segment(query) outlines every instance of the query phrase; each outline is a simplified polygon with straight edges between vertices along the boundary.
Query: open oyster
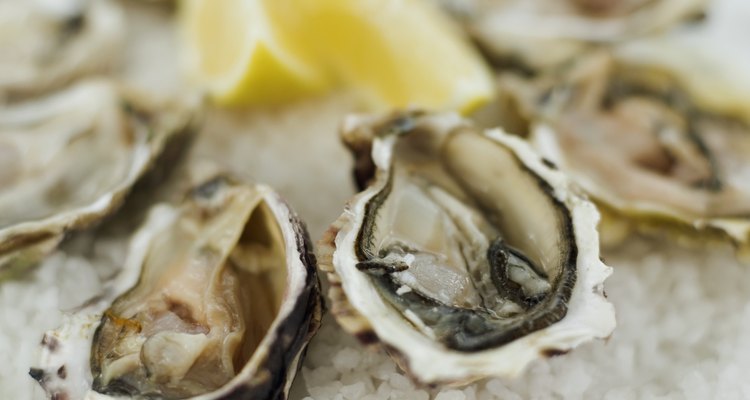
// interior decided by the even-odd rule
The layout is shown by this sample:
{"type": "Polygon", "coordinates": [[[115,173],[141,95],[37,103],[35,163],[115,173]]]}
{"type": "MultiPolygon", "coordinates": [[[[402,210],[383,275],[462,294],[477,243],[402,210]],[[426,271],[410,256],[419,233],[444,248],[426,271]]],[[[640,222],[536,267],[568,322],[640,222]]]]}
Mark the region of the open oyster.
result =
{"type": "MultiPolygon", "coordinates": [[[[634,47],[614,53],[595,53],[556,73],[531,81],[508,75],[500,79],[501,90],[517,99],[521,112],[530,123],[530,139],[540,152],[569,172],[580,185],[609,212],[628,217],[644,229],[658,226],[683,228],[685,232],[717,233],[741,244],[750,240],[750,96],[733,93],[714,79],[714,85],[706,85],[711,73],[703,68],[697,77],[670,69],[666,63],[647,62],[634,47]]],[[[629,231],[626,225],[608,231],[608,241],[617,241],[629,231]]],[[[662,51],[673,56],[665,47],[662,51]]]]}
{"type": "Polygon", "coordinates": [[[560,354],[589,339],[609,336],[615,325],[613,307],[603,297],[603,282],[611,270],[599,260],[596,226],[598,214],[594,206],[573,191],[566,178],[537,155],[519,138],[509,136],[498,130],[480,132],[454,114],[427,114],[408,112],[381,118],[353,117],[345,122],[344,138],[357,157],[356,176],[363,191],[351,200],[346,210],[322,239],[321,268],[328,272],[333,313],[341,325],[367,345],[379,342],[415,380],[425,383],[465,383],[488,375],[512,376],[521,372],[529,362],[541,356],[560,354]]]}
{"type": "Polygon", "coordinates": [[[141,94],[132,93],[107,81],[91,80],[41,99],[0,108],[0,277],[36,262],[55,247],[67,231],[84,227],[113,212],[139,177],[145,173],[168,144],[179,143],[176,139],[187,132],[192,115],[187,108],[173,104],[157,103],[141,94]]]}
{"type": "Polygon", "coordinates": [[[287,394],[307,344],[318,328],[323,311],[315,260],[305,226],[276,193],[266,186],[247,186],[220,175],[196,187],[179,209],[164,204],[153,207],[146,222],[134,236],[123,269],[98,297],[92,299],[66,318],[59,329],[48,332],[43,339],[41,366],[30,371],[52,399],[108,398],[121,397],[176,399],[284,399],[287,394]]]}
{"type": "Polygon", "coordinates": [[[666,29],[680,21],[703,15],[708,0],[477,0],[457,3],[468,29],[495,64],[501,67],[519,69],[527,73],[559,64],[595,44],[615,42],[666,29]]]}
{"type": "Polygon", "coordinates": [[[124,36],[124,16],[118,5],[108,0],[46,0],[16,1],[0,0],[0,104],[4,98],[37,93],[57,87],[85,74],[100,71],[112,65],[117,59],[117,52],[122,48],[121,43],[124,36]]]}

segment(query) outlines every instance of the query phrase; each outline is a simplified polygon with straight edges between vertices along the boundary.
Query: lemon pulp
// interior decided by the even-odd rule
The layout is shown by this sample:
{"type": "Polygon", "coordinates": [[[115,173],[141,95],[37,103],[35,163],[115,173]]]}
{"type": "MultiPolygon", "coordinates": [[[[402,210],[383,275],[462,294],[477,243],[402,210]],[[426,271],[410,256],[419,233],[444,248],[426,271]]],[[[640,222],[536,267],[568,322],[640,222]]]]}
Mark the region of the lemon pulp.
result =
{"type": "Polygon", "coordinates": [[[433,3],[423,0],[189,0],[183,6],[183,26],[189,32],[186,36],[196,58],[192,63],[194,72],[217,100],[225,104],[244,103],[276,103],[304,96],[328,88],[334,81],[358,92],[372,110],[411,106],[431,109],[469,111],[493,97],[493,84],[489,69],[458,28],[433,3]]]}

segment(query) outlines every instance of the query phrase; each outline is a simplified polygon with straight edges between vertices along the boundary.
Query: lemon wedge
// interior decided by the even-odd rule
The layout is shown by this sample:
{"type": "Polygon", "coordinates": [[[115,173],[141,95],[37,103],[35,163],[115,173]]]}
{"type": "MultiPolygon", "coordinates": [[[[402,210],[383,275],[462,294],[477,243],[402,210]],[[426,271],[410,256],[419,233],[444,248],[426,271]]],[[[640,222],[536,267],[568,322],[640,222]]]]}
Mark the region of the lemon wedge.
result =
{"type": "Polygon", "coordinates": [[[448,109],[468,112],[487,101],[493,96],[493,82],[489,69],[477,51],[471,46],[463,33],[432,1],[419,0],[273,0],[272,12],[278,21],[284,21],[286,27],[295,30],[292,34],[298,51],[310,51],[317,57],[316,62],[325,69],[332,72],[340,81],[360,92],[373,108],[383,108],[413,106],[444,110],[448,109]]]}
{"type": "Polygon", "coordinates": [[[269,16],[265,1],[257,0],[185,0],[180,3],[179,15],[186,71],[189,79],[205,89],[216,103],[226,105],[249,104],[277,104],[318,92],[329,86],[323,74],[293,52],[288,50],[283,33],[269,16]]]}
{"type": "Polygon", "coordinates": [[[375,110],[411,106],[431,109],[469,112],[493,97],[493,82],[489,69],[458,27],[432,3],[426,0],[190,0],[183,4],[182,25],[191,49],[190,69],[218,100],[226,104],[245,103],[275,103],[299,97],[329,87],[331,81],[359,92],[370,108],[375,110]]]}

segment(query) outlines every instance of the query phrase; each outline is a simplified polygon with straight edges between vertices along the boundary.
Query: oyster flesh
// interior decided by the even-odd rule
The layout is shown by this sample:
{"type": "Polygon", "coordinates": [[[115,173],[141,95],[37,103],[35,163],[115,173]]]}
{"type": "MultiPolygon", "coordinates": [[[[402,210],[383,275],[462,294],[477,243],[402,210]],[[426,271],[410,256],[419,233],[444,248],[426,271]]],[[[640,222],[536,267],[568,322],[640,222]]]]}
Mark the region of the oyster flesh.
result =
{"type": "Polygon", "coordinates": [[[329,275],[332,310],[339,323],[366,344],[381,343],[399,365],[419,382],[461,384],[487,376],[513,376],[520,373],[529,362],[541,356],[560,354],[590,339],[608,337],[615,325],[613,306],[603,297],[603,282],[612,271],[599,260],[596,226],[598,214],[593,204],[576,194],[563,174],[549,166],[520,139],[497,130],[481,132],[454,114],[425,114],[415,111],[379,118],[354,116],[345,122],[344,138],[357,157],[355,174],[363,190],[350,201],[344,214],[334,223],[322,240],[320,265],[329,275]]]}
{"type": "MultiPolygon", "coordinates": [[[[739,246],[750,241],[750,97],[722,87],[716,79],[708,91],[705,82],[711,75],[703,68],[694,76],[669,68],[667,64],[640,58],[642,53],[629,46],[613,53],[593,53],[557,73],[531,80],[508,76],[500,79],[501,91],[513,94],[529,123],[530,140],[538,150],[570,174],[613,217],[612,222],[622,222],[605,230],[608,242],[618,243],[633,228],[661,229],[676,228],[690,236],[697,232],[727,237],[739,246]],[[635,226],[627,226],[626,219],[632,220],[635,226]]],[[[690,63],[664,48],[661,52],[676,60],[690,63]]]]}
{"type": "Polygon", "coordinates": [[[42,342],[41,366],[30,371],[52,399],[107,398],[121,397],[176,399],[190,398],[211,399],[285,399],[307,344],[318,328],[323,310],[315,259],[304,225],[275,192],[263,185],[250,186],[239,183],[224,175],[218,175],[193,189],[182,207],[176,208],[163,204],[154,206],[142,228],[134,235],[124,267],[103,292],[66,317],[61,328],[47,333],[42,342]]]}
{"type": "Polygon", "coordinates": [[[528,72],[553,66],[565,61],[596,44],[617,42],[655,32],[665,30],[681,21],[702,16],[707,6],[708,0],[500,0],[478,0],[462,4],[463,18],[469,31],[496,66],[520,69],[528,72]]]}
{"type": "Polygon", "coordinates": [[[190,107],[153,101],[143,94],[131,92],[106,81],[90,80],[40,99],[0,108],[0,277],[34,263],[56,247],[67,231],[88,226],[116,210],[131,187],[151,166],[168,144],[180,143],[173,139],[184,137],[188,130],[192,116],[190,107]]]}
{"type": "Polygon", "coordinates": [[[117,4],[109,0],[46,0],[16,1],[0,0],[0,104],[5,99],[29,95],[56,88],[86,74],[102,71],[113,65],[122,46],[125,31],[124,14],[117,4]]]}

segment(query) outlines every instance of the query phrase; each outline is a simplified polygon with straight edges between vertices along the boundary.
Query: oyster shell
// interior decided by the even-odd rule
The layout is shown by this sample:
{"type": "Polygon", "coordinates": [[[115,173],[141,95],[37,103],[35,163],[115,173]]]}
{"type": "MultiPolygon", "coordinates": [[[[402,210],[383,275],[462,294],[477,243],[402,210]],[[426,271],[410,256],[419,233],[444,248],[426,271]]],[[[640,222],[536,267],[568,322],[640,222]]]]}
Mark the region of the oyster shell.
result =
{"type": "Polygon", "coordinates": [[[615,326],[613,307],[603,297],[603,282],[611,270],[599,260],[596,226],[598,214],[594,206],[573,191],[564,175],[548,166],[520,139],[496,130],[480,132],[454,114],[424,114],[412,111],[383,118],[353,117],[345,121],[344,139],[357,157],[355,174],[362,189],[322,239],[320,264],[329,275],[332,311],[339,323],[366,344],[380,343],[415,380],[424,383],[465,383],[487,376],[512,376],[520,373],[529,362],[541,356],[563,353],[585,341],[608,336],[615,326]]]}
{"type": "Polygon", "coordinates": [[[189,398],[212,399],[284,399],[287,394],[307,344],[318,328],[323,310],[315,259],[304,225],[275,192],[263,185],[247,186],[220,175],[197,186],[179,209],[163,204],[153,207],[146,222],[132,239],[123,270],[105,288],[104,292],[65,317],[62,327],[43,336],[41,366],[30,371],[52,399],[104,398],[125,397],[176,399],[189,398]]]}
{"type": "MultiPolygon", "coordinates": [[[[521,112],[529,123],[530,140],[538,150],[572,176],[611,216],[629,218],[638,228],[675,228],[689,236],[696,232],[727,237],[740,246],[750,240],[750,97],[713,80],[713,86],[705,83],[711,79],[710,71],[700,67],[673,69],[669,65],[692,63],[666,48],[658,50],[673,61],[668,63],[641,57],[656,54],[628,46],[613,53],[595,53],[556,73],[533,80],[507,75],[500,79],[501,90],[517,99],[521,112]]],[[[615,243],[626,236],[632,227],[615,217],[614,222],[621,222],[606,230],[608,242],[615,243]]],[[[702,64],[693,59],[692,66],[702,64]]]]}
{"type": "Polygon", "coordinates": [[[116,210],[131,187],[150,167],[168,143],[180,143],[174,139],[186,134],[193,114],[186,108],[175,104],[159,103],[106,81],[90,80],[44,98],[0,108],[0,277],[34,263],[56,247],[67,231],[86,227],[116,210]]]}
{"type": "Polygon", "coordinates": [[[104,70],[114,64],[124,36],[124,15],[118,5],[108,0],[60,0],[12,1],[2,0],[0,4],[0,100],[37,93],[55,88],[83,75],[104,70]]]}
{"type": "Polygon", "coordinates": [[[663,31],[681,21],[702,16],[708,0],[503,0],[478,0],[461,7],[463,17],[469,30],[493,62],[500,67],[512,68],[529,73],[565,62],[595,44],[612,43],[658,31],[663,31]]]}

